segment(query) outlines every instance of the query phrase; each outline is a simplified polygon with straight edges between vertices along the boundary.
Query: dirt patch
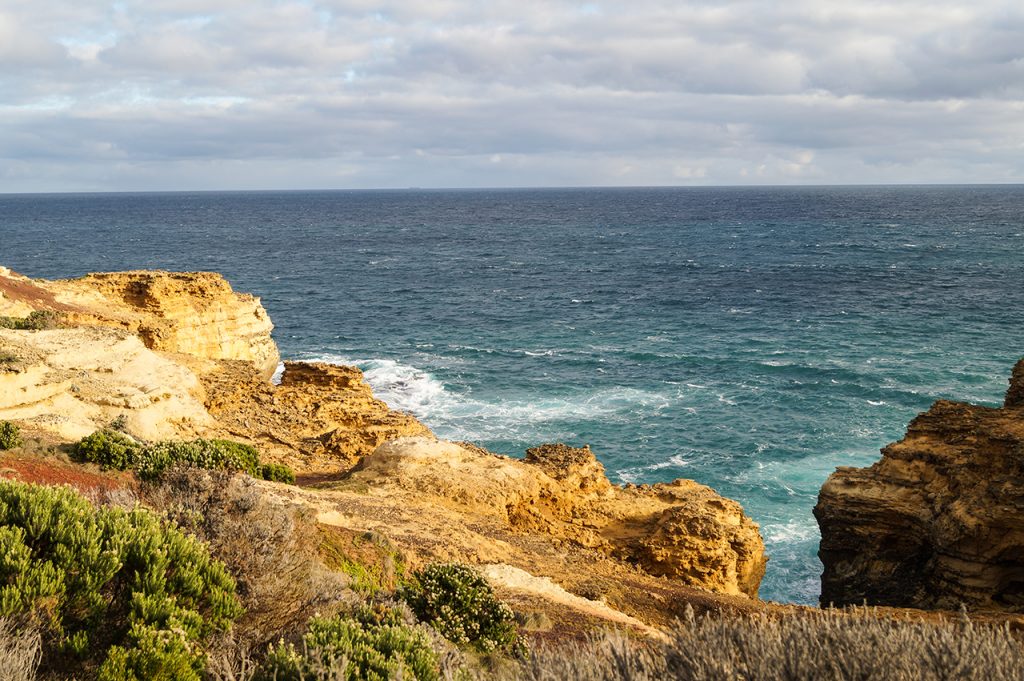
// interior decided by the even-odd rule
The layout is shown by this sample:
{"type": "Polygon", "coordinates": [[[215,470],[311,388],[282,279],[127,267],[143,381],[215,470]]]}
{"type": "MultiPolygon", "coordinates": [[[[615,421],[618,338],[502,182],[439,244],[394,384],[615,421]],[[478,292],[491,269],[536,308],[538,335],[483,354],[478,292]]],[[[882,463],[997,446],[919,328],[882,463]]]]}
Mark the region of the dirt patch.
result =
{"type": "Polygon", "coordinates": [[[69,485],[83,492],[102,492],[107,493],[120,489],[136,489],[137,482],[131,473],[94,471],[80,465],[66,463],[55,457],[44,457],[8,452],[0,456],[0,477],[28,483],[51,485],[69,485]]]}
{"type": "Polygon", "coordinates": [[[26,278],[11,272],[9,276],[0,275],[0,293],[10,300],[26,304],[36,309],[45,309],[68,312],[82,312],[81,308],[56,301],[54,294],[26,278]]]}

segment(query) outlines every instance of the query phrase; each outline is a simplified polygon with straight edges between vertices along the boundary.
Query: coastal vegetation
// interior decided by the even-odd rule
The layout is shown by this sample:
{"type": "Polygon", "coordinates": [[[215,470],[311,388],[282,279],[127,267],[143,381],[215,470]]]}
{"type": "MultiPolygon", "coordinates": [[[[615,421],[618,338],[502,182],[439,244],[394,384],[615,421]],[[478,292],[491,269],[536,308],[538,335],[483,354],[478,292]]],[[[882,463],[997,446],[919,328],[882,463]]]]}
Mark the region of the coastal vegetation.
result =
{"type": "Polygon", "coordinates": [[[62,314],[56,312],[44,310],[36,310],[24,317],[0,316],[0,329],[25,330],[41,330],[57,328],[62,324],[64,318],[62,314]]]}
{"type": "Polygon", "coordinates": [[[221,439],[197,439],[190,441],[161,441],[147,444],[139,441],[124,433],[111,429],[103,429],[83,438],[73,448],[75,454],[83,461],[98,464],[107,469],[133,470],[142,478],[151,480],[159,477],[172,467],[183,466],[244,472],[253,477],[281,482],[294,483],[294,474],[288,467],[278,464],[261,463],[256,448],[245,444],[221,439]]]}
{"type": "Polygon", "coordinates": [[[799,615],[779,618],[715,615],[695,616],[692,612],[672,629],[666,642],[641,644],[616,633],[603,635],[583,644],[539,648],[525,661],[497,677],[503,681],[663,681],[742,681],[943,681],[951,679],[981,679],[1003,681],[1018,679],[1024,666],[1024,654],[1019,635],[1006,627],[979,626],[966,619],[950,622],[898,619],[873,609],[855,608],[846,610],[808,611],[799,615]]]}
{"type": "Polygon", "coordinates": [[[329,618],[317,617],[311,619],[299,647],[283,642],[272,648],[254,676],[255,681],[299,681],[317,679],[333,679],[348,681],[390,681],[394,679],[413,679],[417,681],[434,681],[439,678],[439,656],[428,633],[398,607],[365,604],[357,607],[345,614],[329,618]]]}
{"type": "MultiPolygon", "coordinates": [[[[0,617],[19,623],[18,631],[38,631],[42,638],[42,670],[67,677],[78,675],[112,681],[136,679],[199,679],[205,665],[204,646],[214,632],[223,631],[243,612],[233,580],[222,563],[211,557],[206,546],[144,508],[97,507],[69,488],[0,481],[0,617]]],[[[3,647],[25,650],[30,660],[35,657],[31,646],[16,640],[3,647]]]]}
{"type": "Polygon", "coordinates": [[[0,450],[10,450],[21,446],[22,442],[19,428],[14,424],[8,421],[0,421],[0,450]]]}
{"type": "Polygon", "coordinates": [[[420,620],[429,624],[448,640],[458,645],[469,646],[482,653],[502,652],[526,656],[527,642],[519,635],[514,612],[496,597],[491,586],[481,574],[469,566],[457,564],[432,564],[415,573],[413,583],[400,591],[399,596],[405,601],[420,620]]]}

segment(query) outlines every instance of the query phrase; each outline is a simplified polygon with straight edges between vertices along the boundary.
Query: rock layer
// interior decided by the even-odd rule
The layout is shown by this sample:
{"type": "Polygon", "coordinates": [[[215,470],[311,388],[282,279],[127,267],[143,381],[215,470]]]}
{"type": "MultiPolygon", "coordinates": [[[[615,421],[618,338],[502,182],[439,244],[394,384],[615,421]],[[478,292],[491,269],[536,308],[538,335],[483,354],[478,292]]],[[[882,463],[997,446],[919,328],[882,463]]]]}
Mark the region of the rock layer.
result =
{"type": "Polygon", "coordinates": [[[143,271],[91,274],[78,279],[51,281],[29,279],[3,269],[0,274],[0,314],[23,316],[33,310],[51,310],[63,313],[70,324],[107,326],[124,329],[137,336],[152,350],[190,355],[198,358],[250,361],[268,379],[278,365],[278,350],[270,335],[273,326],[259,299],[251,295],[236,293],[219,274],[202,272],[182,273],[143,271]]]}
{"type": "Polygon", "coordinates": [[[1017,364],[1003,409],[996,409],[942,400],[912,421],[903,440],[883,448],[881,460],[867,469],[839,468],[822,487],[815,513],[823,535],[819,554],[824,566],[821,603],[841,605],[863,603],[924,608],[957,608],[961,603],[973,609],[1024,612],[1024,361],[1017,364]]]}
{"type": "Polygon", "coordinates": [[[681,480],[662,485],[618,487],[611,485],[590,449],[551,444],[529,450],[525,461],[503,457],[479,449],[422,437],[391,440],[360,462],[347,481],[376,489],[396,488],[475,517],[491,517],[517,531],[537,533],[590,549],[635,565],[651,576],[674,578],[682,583],[722,593],[755,596],[767,562],[757,524],[745,516],[740,505],[693,481],[681,480]]]}
{"type": "Polygon", "coordinates": [[[137,337],[123,330],[86,327],[38,331],[0,330],[0,354],[12,359],[0,366],[0,419],[14,419],[33,425],[69,440],[78,439],[122,416],[130,432],[147,439],[191,438],[217,427],[203,405],[200,381],[190,369],[145,347],[137,337]]]}

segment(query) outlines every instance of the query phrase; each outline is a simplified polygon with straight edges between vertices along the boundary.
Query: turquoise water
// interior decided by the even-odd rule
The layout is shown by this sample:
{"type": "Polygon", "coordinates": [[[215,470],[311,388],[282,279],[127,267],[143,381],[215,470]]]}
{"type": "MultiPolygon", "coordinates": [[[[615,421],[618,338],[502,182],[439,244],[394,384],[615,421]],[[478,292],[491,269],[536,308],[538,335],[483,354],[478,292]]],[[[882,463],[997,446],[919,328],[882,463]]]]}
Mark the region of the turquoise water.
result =
{"type": "Polygon", "coordinates": [[[818,534],[811,512],[820,484],[837,465],[866,465],[877,459],[879,447],[899,437],[912,417],[940,397],[999,404],[1011,365],[1024,353],[1020,332],[1024,298],[1024,186],[992,187],[631,189],[229,193],[0,196],[0,263],[30,276],[61,277],[93,271],[152,267],[223,272],[237,288],[260,295],[277,325],[275,336],[285,357],[357,363],[383,398],[418,415],[441,436],[473,440],[497,451],[517,455],[527,447],[549,440],[591,445],[614,480],[642,483],[690,477],[740,501],[762,528],[771,560],[761,593],[765,598],[813,604],[819,591],[818,534]]]}

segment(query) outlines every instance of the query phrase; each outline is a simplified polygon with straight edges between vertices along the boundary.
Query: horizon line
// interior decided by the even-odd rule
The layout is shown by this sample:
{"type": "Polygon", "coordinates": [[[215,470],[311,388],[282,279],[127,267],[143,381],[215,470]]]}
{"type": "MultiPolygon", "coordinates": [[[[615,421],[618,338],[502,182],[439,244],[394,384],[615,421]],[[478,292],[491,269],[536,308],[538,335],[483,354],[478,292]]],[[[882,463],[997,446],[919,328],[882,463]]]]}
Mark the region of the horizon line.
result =
{"type": "Polygon", "coordinates": [[[524,185],[473,187],[448,186],[434,187],[409,186],[403,187],[386,187],[284,188],[220,189],[154,189],[56,191],[48,190],[10,192],[0,191],[0,196],[83,195],[166,194],[233,193],[318,193],[375,192],[430,192],[525,191],[606,190],[643,190],[660,189],[683,190],[732,189],[803,189],[826,188],[914,188],[937,187],[1024,187],[1024,182],[980,182],[976,183],[954,182],[860,183],[782,184],[720,184],[698,185],[566,185],[534,186],[524,185]]]}

